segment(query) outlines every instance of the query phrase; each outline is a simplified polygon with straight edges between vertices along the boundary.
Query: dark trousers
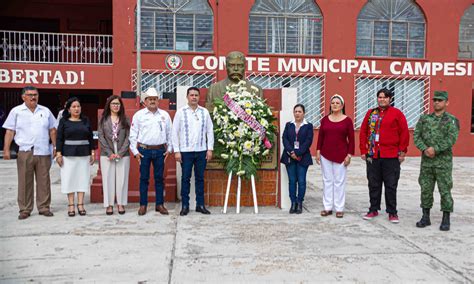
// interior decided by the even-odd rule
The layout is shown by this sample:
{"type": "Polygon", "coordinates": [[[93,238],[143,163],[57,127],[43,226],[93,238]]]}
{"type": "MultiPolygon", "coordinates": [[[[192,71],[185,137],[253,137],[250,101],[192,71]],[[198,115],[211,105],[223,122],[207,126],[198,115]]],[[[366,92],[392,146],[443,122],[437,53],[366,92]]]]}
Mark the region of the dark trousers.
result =
{"type": "Polygon", "coordinates": [[[181,165],[182,169],[181,186],[181,198],[183,207],[189,207],[190,181],[193,167],[194,167],[196,202],[196,206],[204,206],[204,174],[207,162],[206,159],[206,155],[207,151],[203,151],[199,152],[181,152],[182,161],[181,165]]]}
{"type": "Polygon", "coordinates": [[[150,173],[150,165],[153,164],[154,174],[155,187],[156,205],[160,205],[163,204],[163,191],[164,185],[163,181],[164,163],[164,157],[165,149],[144,149],[139,146],[138,150],[143,156],[140,163],[140,205],[148,205],[148,192],[150,173]]]}
{"type": "Polygon", "coordinates": [[[400,175],[400,163],[398,158],[382,158],[369,160],[369,157],[366,162],[367,166],[367,175],[370,200],[370,206],[369,211],[372,212],[380,210],[381,197],[382,193],[382,184],[385,189],[385,196],[386,212],[390,214],[397,214],[397,198],[396,198],[398,182],[400,175]]]}
{"type": "Polygon", "coordinates": [[[291,160],[290,164],[286,165],[289,181],[289,193],[291,202],[294,203],[298,202],[303,203],[306,189],[306,174],[309,166],[303,166],[293,160],[291,160]]]}

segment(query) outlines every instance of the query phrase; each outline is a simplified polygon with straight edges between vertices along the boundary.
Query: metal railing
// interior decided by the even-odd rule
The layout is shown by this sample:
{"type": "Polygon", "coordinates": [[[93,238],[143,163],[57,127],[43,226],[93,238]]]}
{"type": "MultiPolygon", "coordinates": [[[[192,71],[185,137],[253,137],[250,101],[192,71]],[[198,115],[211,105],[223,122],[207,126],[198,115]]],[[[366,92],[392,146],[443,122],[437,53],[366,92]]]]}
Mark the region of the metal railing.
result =
{"type": "Polygon", "coordinates": [[[286,87],[298,88],[298,94],[297,101],[305,106],[306,112],[305,117],[308,122],[312,123],[315,128],[319,128],[320,124],[320,120],[324,117],[325,111],[325,94],[326,90],[325,85],[325,74],[302,74],[298,75],[291,73],[253,72],[255,73],[247,74],[247,79],[257,85],[258,85],[264,89],[280,89],[286,87]]]}
{"type": "Polygon", "coordinates": [[[354,112],[354,124],[356,129],[359,129],[368,110],[377,107],[377,91],[383,88],[387,88],[394,92],[392,105],[401,110],[406,117],[408,125],[410,129],[414,128],[421,115],[429,112],[430,77],[419,76],[421,77],[393,75],[377,75],[369,76],[357,74],[354,77],[354,101],[355,105],[354,112]]]}
{"type": "Polygon", "coordinates": [[[11,31],[4,30],[0,30],[0,62],[42,63],[81,64],[86,64],[109,65],[113,63],[112,35],[84,34],[52,33],[11,31]]]}
{"type": "MultiPolygon", "coordinates": [[[[176,92],[178,86],[194,86],[198,88],[208,88],[216,79],[216,71],[203,71],[181,70],[170,71],[164,70],[158,70],[142,69],[141,80],[142,91],[144,91],[150,87],[156,88],[159,92],[163,93],[172,92],[170,93],[176,92]]],[[[131,86],[132,90],[137,90],[137,71],[132,69],[131,86]]]]}

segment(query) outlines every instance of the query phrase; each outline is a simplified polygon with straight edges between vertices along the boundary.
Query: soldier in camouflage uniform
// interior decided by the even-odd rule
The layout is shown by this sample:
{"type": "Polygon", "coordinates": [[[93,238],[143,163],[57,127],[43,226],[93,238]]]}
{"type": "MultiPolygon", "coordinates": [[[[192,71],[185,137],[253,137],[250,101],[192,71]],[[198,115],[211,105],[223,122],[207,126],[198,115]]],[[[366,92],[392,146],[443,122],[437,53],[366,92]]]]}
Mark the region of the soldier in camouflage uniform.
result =
{"type": "Polygon", "coordinates": [[[417,227],[422,228],[431,225],[430,218],[430,210],[433,204],[433,194],[435,183],[437,183],[441,198],[441,211],[443,211],[443,217],[440,230],[447,231],[450,229],[450,213],[453,212],[453,201],[451,193],[452,185],[452,147],[455,143],[457,139],[459,131],[459,120],[445,110],[448,105],[448,93],[444,91],[435,91],[433,99],[434,109],[433,113],[426,115],[422,115],[416,126],[414,134],[414,141],[417,148],[422,151],[421,166],[419,179],[419,183],[421,188],[421,206],[423,213],[421,220],[415,224],[417,227]]]}

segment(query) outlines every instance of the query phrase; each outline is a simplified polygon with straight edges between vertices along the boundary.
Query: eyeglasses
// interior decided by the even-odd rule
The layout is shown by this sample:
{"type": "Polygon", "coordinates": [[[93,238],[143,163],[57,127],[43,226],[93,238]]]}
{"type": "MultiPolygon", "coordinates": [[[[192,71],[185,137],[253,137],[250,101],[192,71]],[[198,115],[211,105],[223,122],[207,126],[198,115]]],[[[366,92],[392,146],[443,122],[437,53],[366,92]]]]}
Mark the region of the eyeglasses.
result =
{"type": "Polygon", "coordinates": [[[433,99],[433,102],[441,102],[445,100],[439,99],[433,99]]]}

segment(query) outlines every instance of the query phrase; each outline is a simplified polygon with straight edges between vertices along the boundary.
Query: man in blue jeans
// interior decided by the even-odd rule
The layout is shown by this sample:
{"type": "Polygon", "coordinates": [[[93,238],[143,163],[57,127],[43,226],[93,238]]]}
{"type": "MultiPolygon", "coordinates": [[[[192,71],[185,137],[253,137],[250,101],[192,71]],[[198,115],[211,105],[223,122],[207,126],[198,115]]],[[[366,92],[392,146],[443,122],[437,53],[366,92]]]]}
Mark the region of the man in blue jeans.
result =
{"type": "Polygon", "coordinates": [[[138,161],[140,166],[140,207],[138,213],[140,215],[145,215],[147,210],[148,198],[148,192],[150,173],[150,165],[153,164],[155,185],[156,201],[155,211],[159,212],[164,215],[168,215],[168,210],[164,207],[163,192],[164,185],[163,180],[164,163],[168,155],[172,152],[171,137],[171,131],[172,125],[170,115],[165,111],[158,108],[159,93],[153,88],[149,88],[141,97],[146,107],[136,112],[133,117],[130,132],[130,148],[133,154],[138,161]]]}
{"type": "Polygon", "coordinates": [[[172,134],[173,149],[174,149],[176,161],[180,162],[182,167],[182,174],[181,181],[182,185],[181,190],[182,209],[179,215],[186,216],[189,212],[189,202],[190,182],[193,166],[195,175],[196,207],[196,211],[206,215],[211,213],[204,207],[204,172],[206,167],[207,161],[211,159],[214,144],[213,125],[209,113],[207,109],[198,105],[200,93],[196,87],[190,87],[187,91],[187,105],[179,109],[176,113],[174,119],[172,134]]]}

